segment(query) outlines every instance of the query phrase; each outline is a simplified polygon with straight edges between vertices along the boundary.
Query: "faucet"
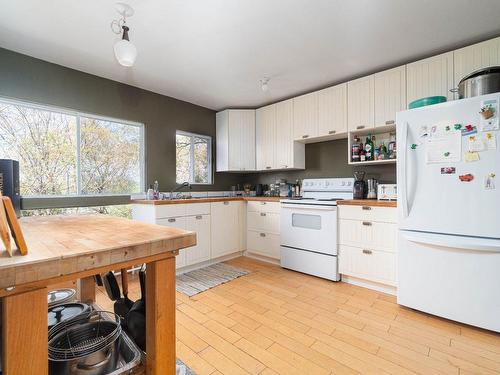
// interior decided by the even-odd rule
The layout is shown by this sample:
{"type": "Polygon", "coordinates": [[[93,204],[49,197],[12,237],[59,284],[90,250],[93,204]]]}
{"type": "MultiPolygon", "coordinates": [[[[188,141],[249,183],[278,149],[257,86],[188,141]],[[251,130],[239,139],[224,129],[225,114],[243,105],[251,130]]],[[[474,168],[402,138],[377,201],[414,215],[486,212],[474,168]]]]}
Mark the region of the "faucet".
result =
{"type": "Polygon", "coordinates": [[[171,200],[174,199],[173,194],[175,192],[183,188],[184,187],[189,187],[190,190],[192,188],[189,182],[183,182],[183,183],[176,187],[170,191],[169,199],[171,200]]]}

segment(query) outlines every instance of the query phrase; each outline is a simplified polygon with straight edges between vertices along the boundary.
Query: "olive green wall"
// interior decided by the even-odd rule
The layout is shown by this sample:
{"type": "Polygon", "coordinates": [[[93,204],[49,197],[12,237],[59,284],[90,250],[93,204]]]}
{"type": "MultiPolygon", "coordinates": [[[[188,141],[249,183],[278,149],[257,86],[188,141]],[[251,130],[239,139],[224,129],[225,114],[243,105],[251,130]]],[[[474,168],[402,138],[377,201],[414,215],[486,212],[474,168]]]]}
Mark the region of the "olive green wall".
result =
{"type": "MultiPolygon", "coordinates": [[[[127,85],[40,60],[4,49],[0,49],[0,96],[19,99],[42,104],[57,106],[89,113],[144,123],[146,142],[146,181],[149,185],[157,178],[161,190],[170,190],[175,184],[175,130],[181,130],[208,135],[215,137],[215,111],[127,85]]],[[[197,190],[226,190],[239,181],[238,175],[225,173],[215,173],[214,185],[201,185],[193,188],[197,190]]]]}

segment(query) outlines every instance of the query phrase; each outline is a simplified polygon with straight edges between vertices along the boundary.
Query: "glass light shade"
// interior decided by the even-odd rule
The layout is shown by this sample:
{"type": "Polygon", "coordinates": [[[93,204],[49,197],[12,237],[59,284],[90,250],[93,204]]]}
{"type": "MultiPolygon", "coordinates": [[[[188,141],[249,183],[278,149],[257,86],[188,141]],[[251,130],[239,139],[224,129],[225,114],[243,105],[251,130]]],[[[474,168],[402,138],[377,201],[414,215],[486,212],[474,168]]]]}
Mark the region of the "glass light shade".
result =
{"type": "Polygon", "coordinates": [[[121,66],[130,67],[134,65],[137,55],[137,50],[135,46],[129,41],[124,39],[121,39],[115,43],[114,48],[115,56],[121,66]]]}

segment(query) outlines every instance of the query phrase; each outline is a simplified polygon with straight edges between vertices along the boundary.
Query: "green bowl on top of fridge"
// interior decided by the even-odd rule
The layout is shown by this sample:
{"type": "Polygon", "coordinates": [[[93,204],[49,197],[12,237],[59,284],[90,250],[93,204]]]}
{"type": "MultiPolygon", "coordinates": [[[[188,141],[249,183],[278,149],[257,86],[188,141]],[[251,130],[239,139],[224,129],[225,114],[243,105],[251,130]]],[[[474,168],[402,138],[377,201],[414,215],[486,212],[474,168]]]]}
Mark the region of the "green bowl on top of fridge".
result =
{"type": "Polygon", "coordinates": [[[410,103],[409,104],[409,109],[419,108],[420,107],[437,104],[439,103],[446,102],[447,98],[444,96],[430,96],[432,97],[427,97],[415,100],[410,103]]]}

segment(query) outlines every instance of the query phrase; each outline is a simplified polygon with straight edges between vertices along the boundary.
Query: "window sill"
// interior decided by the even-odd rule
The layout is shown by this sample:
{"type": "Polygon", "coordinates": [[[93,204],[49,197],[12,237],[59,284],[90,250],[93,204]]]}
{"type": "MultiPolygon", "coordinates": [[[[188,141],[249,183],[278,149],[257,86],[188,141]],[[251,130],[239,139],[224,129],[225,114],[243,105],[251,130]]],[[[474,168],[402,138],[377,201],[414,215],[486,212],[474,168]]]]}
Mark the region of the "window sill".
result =
{"type": "Polygon", "coordinates": [[[103,206],[114,205],[131,204],[131,196],[136,194],[111,194],[109,195],[79,195],[57,196],[25,196],[21,197],[21,209],[24,210],[44,209],[51,208],[67,208],[82,207],[103,206]]]}

